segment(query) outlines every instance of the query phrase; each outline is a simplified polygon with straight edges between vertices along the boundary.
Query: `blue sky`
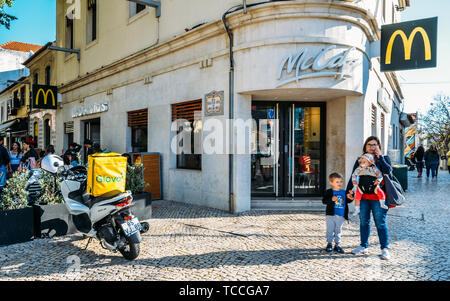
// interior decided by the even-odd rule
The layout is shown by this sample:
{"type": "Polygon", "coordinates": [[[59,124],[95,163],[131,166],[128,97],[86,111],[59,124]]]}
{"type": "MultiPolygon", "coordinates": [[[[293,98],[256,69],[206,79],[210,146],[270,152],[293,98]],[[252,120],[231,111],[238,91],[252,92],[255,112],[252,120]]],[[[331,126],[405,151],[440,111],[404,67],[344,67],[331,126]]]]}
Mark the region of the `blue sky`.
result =
{"type": "MultiPolygon", "coordinates": [[[[402,20],[407,21],[438,16],[438,67],[429,69],[413,70],[399,72],[399,78],[405,98],[404,105],[405,112],[425,112],[433,96],[437,93],[442,92],[450,96],[450,59],[447,57],[450,52],[450,0],[411,0],[411,6],[404,11],[402,15],[402,20]]],[[[0,28],[0,44],[12,40],[43,45],[48,42],[55,40],[55,18],[55,10],[56,0],[15,0],[13,7],[5,10],[20,19],[13,22],[10,32],[4,28],[0,28]]]]}
{"type": "Polygon", "coordinates": [[[54,41],[56,38],[56,0],[15,0],[13,6],[10,8],[5,6],[5,11],[10,14],[15,16],[19,19],[12,22],[10,31],[0,26],[0,44],[13,40],[16,41],[29,43],[43,45],[50,41],[54,41]]]}

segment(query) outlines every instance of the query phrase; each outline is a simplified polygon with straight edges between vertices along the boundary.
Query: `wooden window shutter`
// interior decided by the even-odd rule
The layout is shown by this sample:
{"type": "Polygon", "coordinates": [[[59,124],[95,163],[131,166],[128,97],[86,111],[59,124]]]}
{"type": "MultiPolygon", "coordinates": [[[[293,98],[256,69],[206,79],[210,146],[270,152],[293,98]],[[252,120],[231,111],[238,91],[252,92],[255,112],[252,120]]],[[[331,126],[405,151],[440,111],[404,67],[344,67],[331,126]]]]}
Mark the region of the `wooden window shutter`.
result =
{"type": "Polygon", "coordinates": [[[143,110],[139,110],[128,112],[128,125],[129,127],[138,126],[147,126],[148,124],[148,109],[141,109],[143,110]]]}
{"type": "Polygon", "coordinates": [[[195,112],[202,111],[202,100],[195,100],[193,101],[184,102],[182,103],[172,104],[172,121],[174,121],[178,119],[185,119],[193,122],[195,118],[195,112]]]}
{"type": "Polygon", "coordinates": [[[64,130],[65,134],[73,133],[74,131],[74,123],[75,122],[72,121],[64,123],[64,130]]]}
{"type": "Polygon", "coordinates": [[[381,129],[385,129],[384,128],[385,117],[383,113],[381,113],[381,129]]]}
{"type": "Polygon", "coordinates": [[[373,104],[372,106],[371,115],[371,124],[374,125],[376,124],[376,108],[373,104]]]}

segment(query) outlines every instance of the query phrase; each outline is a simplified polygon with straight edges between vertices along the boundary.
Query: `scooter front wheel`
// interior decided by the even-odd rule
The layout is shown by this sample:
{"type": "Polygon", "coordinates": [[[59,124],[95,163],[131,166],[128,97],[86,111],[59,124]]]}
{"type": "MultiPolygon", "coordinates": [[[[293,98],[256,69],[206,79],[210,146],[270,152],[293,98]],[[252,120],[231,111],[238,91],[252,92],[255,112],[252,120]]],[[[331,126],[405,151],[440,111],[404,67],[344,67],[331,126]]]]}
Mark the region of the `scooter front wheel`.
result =
{"type": "Polygon", "coordinates": [[[140,250],[140,245],[139,243],[135,243],[128,237],[126,237],[127,243],[124,248],[120,249],[119,250],[119,251],[125,259],[130,260],[130,261],[135,259],[139,256],[140,250]]]}

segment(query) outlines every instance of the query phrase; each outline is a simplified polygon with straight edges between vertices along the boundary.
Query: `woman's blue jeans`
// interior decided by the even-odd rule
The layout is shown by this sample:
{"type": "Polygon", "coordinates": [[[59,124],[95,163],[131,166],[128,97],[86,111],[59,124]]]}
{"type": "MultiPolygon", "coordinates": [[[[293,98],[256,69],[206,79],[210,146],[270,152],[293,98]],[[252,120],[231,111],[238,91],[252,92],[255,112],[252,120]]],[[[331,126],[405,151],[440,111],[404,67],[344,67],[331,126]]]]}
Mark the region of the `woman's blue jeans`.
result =
{"type": "Polygon", "coordinates": [[[431,162],[433,163],[429,163],[426,167],[427,177],[429,177],[430,171],[431,170],[432,177],[436,177],[437,175],[437,171],[439,166],[439,162],[431,162]]]}
{"type": "Polygon", "coordinates": [[[4,166],[0,166],[0,189],[3,189],[4,185],[5,187],[6,179],[7,170],[6,166],[2,165],[4,166]]]}
{"type": "Polygon", "coordinates": [[[388,248],[388,231],[386,222],[386,218],[388,209],[383,209],[380,205],[379,201],[375,200],[366,200],[362,199],[360,203],[360,232],[361,246],[366,248],[370,247],[368,241],[370,234],[370,222],[371,212],[373,213],[374,221],[376,226],[380,244],[381,249],[388,248]]]}

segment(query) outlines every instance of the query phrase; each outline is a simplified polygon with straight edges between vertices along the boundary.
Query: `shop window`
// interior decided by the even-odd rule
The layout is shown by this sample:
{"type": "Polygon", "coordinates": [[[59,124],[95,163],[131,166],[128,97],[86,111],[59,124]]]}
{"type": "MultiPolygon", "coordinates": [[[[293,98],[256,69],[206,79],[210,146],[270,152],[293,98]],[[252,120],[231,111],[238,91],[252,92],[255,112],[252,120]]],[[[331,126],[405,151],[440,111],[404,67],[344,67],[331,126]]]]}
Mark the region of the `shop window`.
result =
{"type": "Polygon", "coordinates": [[[89,43],[96,40],[97,28],[97,1],[95,0],[87,0],[87,41],[85,42],[89,43]]]}
{"type": "Polygon", "coordinates": [[[148,147],[147,143],[148,139],[148,109],[139,110],[128,112],[128,125],[131,129],[131,140],[132,152],[137,153],[148,152],[148,147]]]}
{"type": "Polygon", "coordinates": [[[132,2],[129,2],[129,9],[130,13],[129,16],[130,18],[144,10],[145,10],[146,6],[144,5],[132,2]]]}
{"type": "Polygon", "coordinates": [[[377,135],[376,120],[377,110],[375,105],[372,105],[371,112],[371,126],[372,136],[376,136],[377,135]]]}
{"type": "Polygon", "coordinates": [[[202,100],[197,100],[193,101],[185,102],[172,105],[172,122],[176,121],[178,126],[177,136],[184,130],[189,130],[191,134],[187,136],[182,135],[183,137],[176,146],[178,147],[177,154],[177,168],[184,169],[192,169],[201,170],[201,139],[196,139],[196,138],[201,138],[202,124],[201,119],[195,117],[201,115],[202,107],[202,100]],[[185,143],[190,143],[189,149],[185,150],[189,144],[185,143]],[[186,141],[183,139],[190,139],[190,141],[186,141]]]}
{"type": "Polygon", "coordinates": [[[67,146],[67,147],[74,142],[73,134],[74,132],[74,123],[75,122],[72,121],[64,123],[64,132],[66,136],[67,146]]]}
{"type": "Polygon", "coordinates": [[[46,147],[51,144],[51,132],[50,119],[46,119],[44,122],[44,137],[45,141],[44,148],[48,148],[46,147]]]}
{"type": "Polygon", "coordinates": [[[66,16],[66,20],[65,39],[65,47],[68,48],[73,49],[74,47],[74,26],[73,19],[70,18],[66,16]]]}
{"type": "Polygon", "coordinates": [[[45,70],[45,85],[50,85],[51,79],[51,67],[49,66],[47,66],[45,70]]]}
{"type": "Polygon", "coordinates": [[[38,141],[39,131],[39,126],[37,121],[34,122],[33,131],[34,136],[33,139],[34,141],[38,141]]]}

